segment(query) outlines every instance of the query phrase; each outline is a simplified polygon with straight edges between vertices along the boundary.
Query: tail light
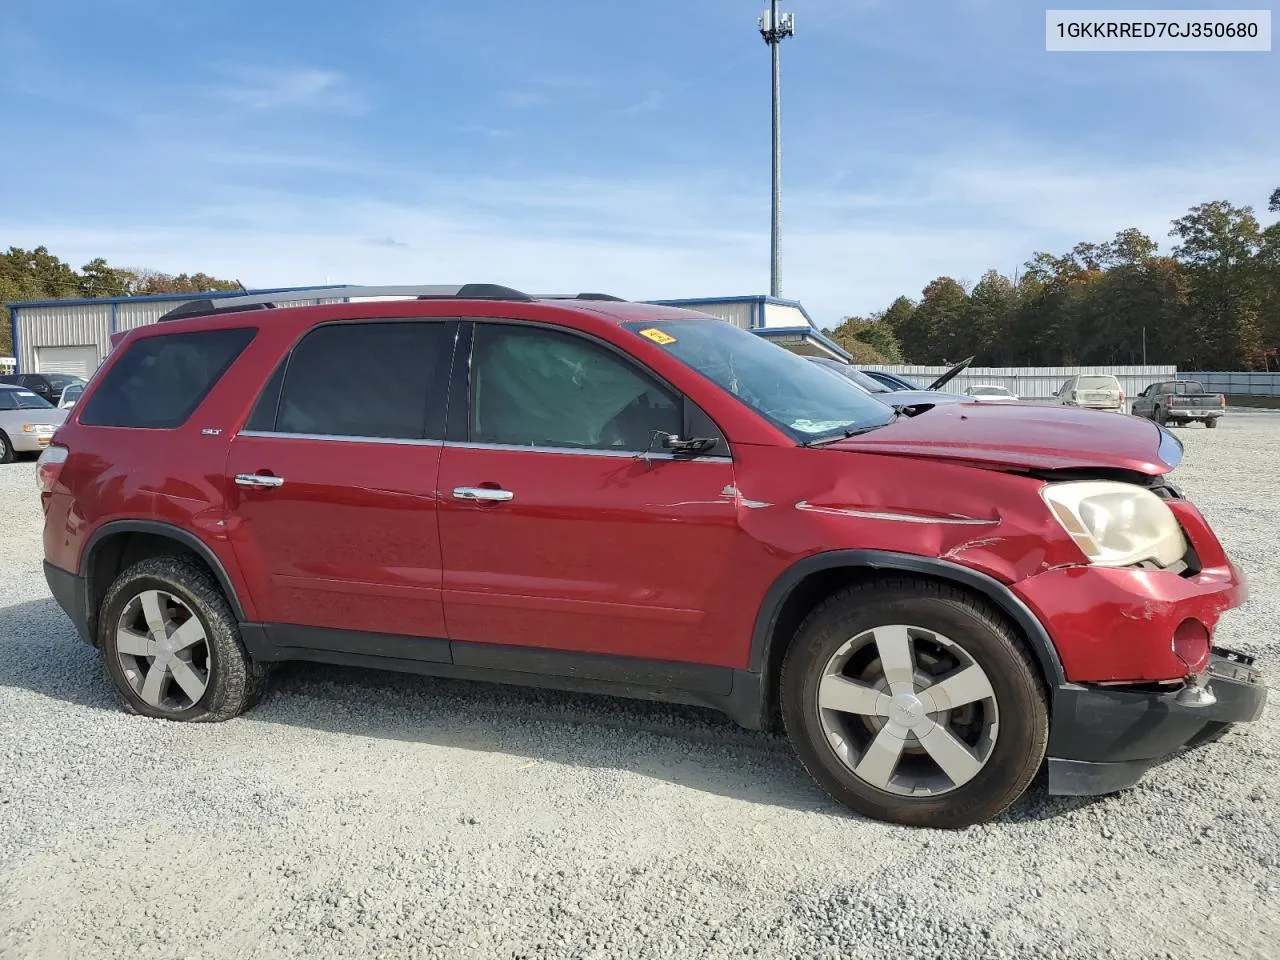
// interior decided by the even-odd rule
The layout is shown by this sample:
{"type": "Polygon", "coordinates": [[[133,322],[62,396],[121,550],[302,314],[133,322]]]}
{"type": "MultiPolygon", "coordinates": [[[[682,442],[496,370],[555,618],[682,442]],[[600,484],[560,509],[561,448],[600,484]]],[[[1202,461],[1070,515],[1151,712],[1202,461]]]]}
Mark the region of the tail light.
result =
{"type": "Polygon", "coordinates": [[[1122,388],[1119,392],[1119,401],[1122,405],[1125,401],[1125,394],[1122,388]]]}
{"type": "Polygon", "coordinates": [[[68,457],[68,449],[63,446],[52,444],[41,453],[37,463],[36,473],[38,487],[42,495],[52,494],[62,468],[68,457]]]}
{"type": "Polygon", "coordinates": [[[1225,409],[1226,404],[1225,399],[1225,394],[1219,395],[1220,405],[1221,408],[1225,409]]]}
{"type": "Polygon", "coordinates": [[[1174,403],[1175,395],[1163,395],[1161,398],[1165,406],[1170,406],[1174,403]]]}

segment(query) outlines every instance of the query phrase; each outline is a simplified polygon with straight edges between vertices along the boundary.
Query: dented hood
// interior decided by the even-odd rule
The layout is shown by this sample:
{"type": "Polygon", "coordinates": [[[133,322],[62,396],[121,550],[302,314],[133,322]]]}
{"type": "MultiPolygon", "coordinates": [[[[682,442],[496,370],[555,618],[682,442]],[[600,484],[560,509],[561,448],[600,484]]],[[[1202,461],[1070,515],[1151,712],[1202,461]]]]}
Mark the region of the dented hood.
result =
{"type": "Polygon", "coordinates": [[[999,469],[1030,470],[1112,469],[1155,475],[1167,473],[1180,463],[1183,447],[1176,437],[1153,422],[1129,415],[1044,404],[943,404],[915,417],[905,417],[865,434],[826,445],[823,449],[959,461],[999,469]]]}

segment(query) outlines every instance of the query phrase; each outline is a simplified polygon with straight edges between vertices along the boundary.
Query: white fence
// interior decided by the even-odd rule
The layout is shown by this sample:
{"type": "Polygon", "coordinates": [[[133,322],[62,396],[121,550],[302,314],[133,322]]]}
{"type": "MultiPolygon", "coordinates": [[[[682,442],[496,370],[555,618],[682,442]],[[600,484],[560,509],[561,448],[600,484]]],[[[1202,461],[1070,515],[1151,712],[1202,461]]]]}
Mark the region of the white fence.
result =
{"type": "MultiPolygon", "coordinates": [[[[1155,381],[1177,377],[1177,367],[1172,365],[1144,366],[1084,366],[995,368],[991,367],[968,367],[940,389],[947,392],[962,393],[969,385],[988,384],[1005,387],[1023,400],[1050,402],[1055,394],[1069,378],[1078,375],[1113,375],[1119,380],[1127,401],[1155,381]]],[[[898,374],[924,387],[947,371],[951,365],[860,365],[860,369],[877,370],[898,374]]]]}
{"type": "Polygon", "coordinates": [[[1225,394],[1229,396],[1253,396],[1280,397],[1280,372],[1209,371],[1207,372],[1187,372],[1180,374],[1180,378],[1200,381],[1207,392],[1225,394]]]}

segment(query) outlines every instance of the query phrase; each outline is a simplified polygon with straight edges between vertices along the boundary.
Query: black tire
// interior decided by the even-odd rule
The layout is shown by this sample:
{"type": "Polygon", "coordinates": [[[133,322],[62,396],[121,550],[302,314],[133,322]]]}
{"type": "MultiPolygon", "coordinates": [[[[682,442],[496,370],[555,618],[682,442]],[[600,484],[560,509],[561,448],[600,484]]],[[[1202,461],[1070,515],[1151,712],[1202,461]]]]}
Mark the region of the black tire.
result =
{"type": "Polygon", "coordinates": [[[1166,412],[1158,406],[1154,410],[1153,419],[1162,426],[1167,424],[1168,420],[1166,412]]]}
{"type": "Polygon", "coordinates": [[[187,722],[220,722],[236,717],[258,703],[266,691],[268,667],[251,659],[241,639],[236,618],[215,577],[200,563],[191,557],[163,556],[141,560],[120,574],[107,591],[100,607],[97,627],[99,647],[103,654],[104,672],[125,711],[135,714],[187,722]],[[203,695],[186,709],[166,709],[146,703],[131,685],[118,655],[116,628],[127,605],[148,590],[161,590],[180,600],[203,625],[207,650],[207,683],[203,695]]]}
{"type": "Polygon", "coordinates": [[[790,740],[806,770],[838,801],[866,817],[907,825],[938,828],[962,828],[989,820],[1009,808],[1025,791],[1043,763],[1048,741],[1049,715],[1046,693],[1036,661],[1013,629],[987,604],[961,590],[929,580],[897,578],[867,582],[838,592],[814,609],[801,625],[785,657],[780,680],[781,715],[790,740]],[[965,784],[932,796],[906,796],[878,788],[856,775],[831,745],[821,722],[817,689],[828,661],[851,639],[888,624],[910,625],[951,638],[987,675],[1000,721],[998,733],[982,768],[965,784]]]}
{"type": "Polygon", "coordinates": [[[8,464],[13,462],[15,458],[15,453],[11,441],[5,432],[0,429],[0,464],[8,464]]]}
{"type": "Polygon", "coordinates": [[[1217,427],[1218,423],[1217,418],[1208,418],[1205,422],[1206,428],[1213,429],[1217,427]]]}

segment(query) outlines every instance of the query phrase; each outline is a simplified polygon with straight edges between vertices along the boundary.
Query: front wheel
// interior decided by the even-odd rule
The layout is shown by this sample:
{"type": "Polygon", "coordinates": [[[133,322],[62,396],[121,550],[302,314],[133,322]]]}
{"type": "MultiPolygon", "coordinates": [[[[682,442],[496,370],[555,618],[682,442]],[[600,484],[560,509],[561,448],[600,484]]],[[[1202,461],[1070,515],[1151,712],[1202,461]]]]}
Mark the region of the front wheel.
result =
{"type": "Polygon", "coordinates": [[[1013,804],[1031,783],[1045,755],[1049,724],[1047,700],[1036,665],[1020,639],[993,609],[965,592],[932,581],[898,579],[858,585],[839,592],[815,609],[800,627],[785,657],[781,681],[781,707],[788,735],[805,768],[836,800],[867,817],[915,826],[961,828],[992,819],[1013,804]]]}
{"type": "Polygon", "coordinates": [[[267,669],[250,658],[240,638],[236,617],[210,571],[191,558],[166,556],[143,559],[127,569],[113,582],[104,599],[98,615],[98,638],[107,678],[127,712],[180,721],[222,721],[238,715],[259,701],[265,689],[267,669]]]}
{"type": "Polygon", "coordinates": [[[15,456],[11,442],[6,434],[0,429],[0,464],[4,464],[13,463],[15,456]]]}

